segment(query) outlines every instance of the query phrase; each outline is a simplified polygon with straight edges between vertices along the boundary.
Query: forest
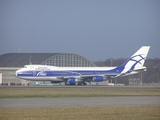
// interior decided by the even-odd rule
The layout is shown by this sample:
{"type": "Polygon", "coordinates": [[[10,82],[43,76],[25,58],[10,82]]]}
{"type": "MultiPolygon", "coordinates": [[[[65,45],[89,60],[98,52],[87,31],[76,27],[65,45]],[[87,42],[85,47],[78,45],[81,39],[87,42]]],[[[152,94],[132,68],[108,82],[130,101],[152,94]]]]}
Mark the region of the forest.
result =
{"type": "MultiPolygon", "coordinates": [[[[116,82],[119,83],[127,85],[129,84],[129,80],[132,79],[137,79],[142,80],[143,83],[149,84],[154,83],[159,83],[160,85],[160,58],[155,58],[153,59],[146,59],[145,64],[143,64],[147,67],[147,71],[142,72],[134,75],[125,76],[123,77],[117,78],[116,82]]],[[[122,63],[126,61],[127,60],[123,58],[117,59],[116,59],[110,58],[112,59],[107,59],[104,61],[99,61],[93,62],[98,66],[105,67],[105,66],[109,67],[110,66],[118,66],[122,64],[122,63]]],[[[113,82],[115,83],[114,79],[113,82]]]]}

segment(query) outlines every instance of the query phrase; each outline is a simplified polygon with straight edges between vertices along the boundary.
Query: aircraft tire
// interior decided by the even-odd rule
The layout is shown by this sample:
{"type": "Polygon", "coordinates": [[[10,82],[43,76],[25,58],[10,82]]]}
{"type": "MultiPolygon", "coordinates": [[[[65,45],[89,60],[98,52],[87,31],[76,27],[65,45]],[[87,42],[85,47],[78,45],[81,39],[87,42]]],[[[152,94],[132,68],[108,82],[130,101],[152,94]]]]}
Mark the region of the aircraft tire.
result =
{"type": "Polygon", "coordinates": [[[87,85],[84,81],[83,85],[87,85]]]}
{"type": "Polygon", "coordinates": [[[29,86],[31,86],[31,83],[26,84],[29,86]]]}

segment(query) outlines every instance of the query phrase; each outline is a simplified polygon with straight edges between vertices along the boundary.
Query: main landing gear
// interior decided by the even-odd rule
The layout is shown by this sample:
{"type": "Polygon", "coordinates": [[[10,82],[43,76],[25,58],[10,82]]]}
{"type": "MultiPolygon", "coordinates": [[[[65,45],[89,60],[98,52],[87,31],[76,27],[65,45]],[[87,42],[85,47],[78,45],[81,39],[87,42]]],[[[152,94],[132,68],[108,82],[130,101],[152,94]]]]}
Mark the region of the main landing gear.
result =
{"type": "Polygon", "coordinates": [[[31,86],[31,83],[27,83],[27,86],[31,86]]]}
{"type": "Polygon", "coordinates": [[[80,82],[78,83],[76,84],[78,85],[87,85],[86,82],[80,82]]]}
{"type": "Polygon", "coordinates": [[[83,85],[87,85],[87,83],[85,82],[79,82],[76,84],[69,84],[66,82],[65,81],[65,85],[76,85],[80,86],[83,85]]]}

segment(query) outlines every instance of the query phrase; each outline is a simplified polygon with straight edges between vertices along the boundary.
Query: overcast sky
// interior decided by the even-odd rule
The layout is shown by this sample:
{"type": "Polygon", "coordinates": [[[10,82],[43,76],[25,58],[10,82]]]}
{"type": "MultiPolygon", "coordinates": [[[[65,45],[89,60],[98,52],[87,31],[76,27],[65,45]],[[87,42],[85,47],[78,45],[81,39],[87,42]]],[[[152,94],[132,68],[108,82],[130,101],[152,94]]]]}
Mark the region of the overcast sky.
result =
{"type": "Polygon", "coordinates": [[[64,52],[75,53],[83,56],[87,58],[92,61],[104,60],[112,58],[128,58],[142,46],[147,45],[151,46],[148,58],[153,58],[157,57],[160,58],[160,0],[0,0],[0,54],[11,53],[18,53],[20,48],[21,53],[58,53],[64,52]]]}

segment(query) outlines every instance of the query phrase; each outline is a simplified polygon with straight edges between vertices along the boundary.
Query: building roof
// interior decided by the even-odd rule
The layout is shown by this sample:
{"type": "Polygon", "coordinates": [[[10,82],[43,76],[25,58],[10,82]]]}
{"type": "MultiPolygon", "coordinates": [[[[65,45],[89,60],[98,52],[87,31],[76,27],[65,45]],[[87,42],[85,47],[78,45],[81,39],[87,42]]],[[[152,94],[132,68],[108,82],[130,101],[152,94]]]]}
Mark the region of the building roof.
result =
{"type": "Polygon", "coordinates": [[[31,59],[32,64],[40,64],[46,60],[47,59],[55,55],[60,54],[62,53],[8,53],[6,54],[0,55],[0,67],[22,67],[27,64],[30,64],[30,57],[31,59]]]}
{"type": "MultiPolygon", "coordinates": [[[[8,53],[6,54],[0,55],[0,65],[1,69],[3,67],[23,67],[25,65],[30,64],[31,61],[31,64],[46,64],[47,60],[48,61],[50,62],[51,58],[58,56],[60,56],[56,58],[56,62],[57,60],[61,60],[58,62],[56,63],[60,63],[63,65],[56,64],[56,66],[64,66],[65,63],[68,65],[67,63],[69,63],[71,62],[66,62],[62,61],[64,60],[68,61],[67,57],[62,59],[61,59],[61,55],[66,55],[73,56],[71,55],[78,56],[79,56],[78,58],[81,58],[79,59],[77,59],[77,57],[76,58],[75,60],[75,57],[73,62],[71,58],[70,61],[75,65],[70,65],[72,66],[76,65],[74,63],[76,62],[79,66],[80,63],[82,65],[82,62],[83,64],[83,66],[89,66],[87,65],[91,66],[89,65],[93,66],[97,66],[95,64],[84,57],[76,54],[68,53],[8,53]],[[90,63],[86,65],[84,65],[84,62],[83,62],[80,61],[83,60],[87,61],[87,63],[90,63]],[[77,60],[80,60],[79,63],[79,65],[77,62],[77,60]]],[[[55,65],[54,63],[53,65],[55,65]]]]}

